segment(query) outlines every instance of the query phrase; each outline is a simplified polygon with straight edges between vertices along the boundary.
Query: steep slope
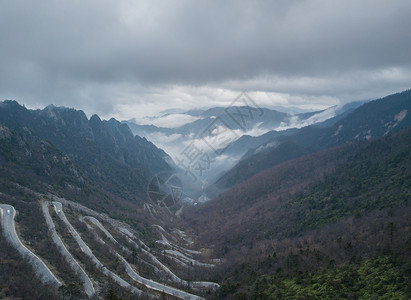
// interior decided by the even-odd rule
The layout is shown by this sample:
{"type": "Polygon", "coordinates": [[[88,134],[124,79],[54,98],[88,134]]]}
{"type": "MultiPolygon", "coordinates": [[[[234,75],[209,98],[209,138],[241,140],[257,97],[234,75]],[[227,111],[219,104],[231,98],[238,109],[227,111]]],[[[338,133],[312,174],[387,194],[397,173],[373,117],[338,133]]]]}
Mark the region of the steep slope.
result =
{"type": "Polygon", "coordinates": [[[250,151],[246,154],[246,158],[240,162],[220,178],[215,184],[221,189],[226,189],[251,177],[259,172],[274,166],[289,159],[323,149],[337,146],[346,143],[365,139],[369,140],[411,126],[411,90],[409,90],[376,100],[364,104],[342,118],[338,115],[335,120],[328,120],[322,126],[316,125],[310,126],[282,134],[274,131],[274,137],[250,151]],[[281,143],[294,144],[295,148],[300,147],[300,153],[299,155],[292,150],[288,156],[280,147],[281,143]]]}
{"type": "Polygon", "coordinates": [[[256,136],[244,135],[229,145],[228,149],[223,153],[226,155],[235,156],[242,155],[247,156],[247,152],[251,149],[255,149],[261,145],[266,143],[272,140],[281,135],[290,134],[297,129],[290,129],[288,130],[279,132],[274,130],[266,133],[260,136],[256,136]]]}
{"type": "Polygon", "coordinates": [[[249,158],[246,158],[240,161],[234,168],[229,171],[222,177],[221,177],[217,183],[221,187],[231,187],[239,183],[244,181],[263,170],[272,166],[274,166],[282,162],[308,154],[313,151],[309,148],[305,148],[292,142],[284,142],[267,153],[263,152],[259,152],[249,158]]]}
{"type": "Polygon", "coordinates": [[[411,225],[409,201],[411,194],[411,132],[410,128],[373,140],[363,140],[285,162],[256,175],[202,206],[193,208],[184,215],[185,219],[195,227],[201,241],[213,244],[226,261],[219,274],[223,285],[216,297],[220,299],[262,299],[303,298],[346,298],[350,295],[355,298],[366,298],[379,297],[408,299],[411,294],[409,287],[410,277],[411,240],[409,229],[411,225]]]}
{"type": "MultiPolygon", "coordinates": [[[[62,176],[67,175],[68,179],[64,180],[58,176],[48,176],[44,182],[49,185],[55,184],[64,189],[64,181],[71,186],[73,191],[84,189],[84,182],[88,183],[88,189],[96,189],[100,191],[97,195],[110,194],[141,205],[146,197],[147,183],[154,173],[162,171],[170,171],[172,167],[164,160],[169,158],[165,152],[159,149],[145,139],[133,135],[127,126],[113,119],[106,121],[102,121],[95,114],[89,121],[83,112],[72,109],[50,106],[42,110],[28,110],[14,101],[5,101],[0,104],[0,123],[5,128],[4,132],[17,140],[23,140],[27,146],[26,152],[28,153],[34,149],[35,154],[40,140],[50,146],[72,162],[81,174],[82,180],[79,180],[69,172],[65,173],[63,166],[56,166],[56,172],[60,172],[62,176]]],[[[53,160],[50,150],[46,149],[48,154],[35,159],[21,155],[15,159],[16,164],[21,163],[19,159],[27,159],[27,171],[23,168],[15,168],[9,165],[11,173],[15,172],[26,181],[31,177],[25,179],[24,172],[30,172],[36,168],[43,169],[38,165],[44,163],[47,167],[53,160]]],[[[3,152],[4,156],[9,156],[15,153],[21,153],[18,143],[12,139],[7,144],[9,148],[3,152]]]]}
{"type": "Polygon", "coordinates": [[[356,101],[344,105],[338,110],[336,116],[314,125],[314,126],[323,127],[330,127],[332,126],[339,121],[343,119],[352,112],[359,107],[367,103],[369,101],[356,101]]]}
{"type": "Polygon", "coordinates": [[[6,182],[14,182],[22,185],[41,190],[46,188],[46,184],[55,187],[59,186],[63,188],[66,186],[82,186],[85,180],[84,175],[77,166],[73,163],[69,157],[51,143],[41,139],[26,128],[20,131],[14,131],[5,126],[0,125],[0,179],[3,183],[3,188],[6,182]]]}
{"type": "MultiPolygon", "coordinates": [[[[0,193],[8,194],[16,190],[17,185],[25,187],[38,192],[58,194],[82,203],[103,212],[109,212],[114,216],[132,219],[143,199],[131,193],[135,186],[117,183],[112,180],[104,180],[100,177],[94,176],[92,171],[77,163],[68,155],[49,142],[44,140],[37,136],[27,128],[13,130],[1,124],[0,127],[0,193]]],[[[139,179],[131,176],[130,180],[134,179],[137,185],[139,179]]]]}
{"type": "Polygon", "coordinates": [[[322,139],[322,146],[334,145],[356,140],[369,139],[382,136],[395,131],[411,126],[411,89],[403,92],[394,94],[377,100],[371,101],[359,107],[345,118],[338,122],[331,128],[327,136],[322,139]]]}
{"type": "Polygon", "coordinates": [[[169,166],[162,158],[168,156],[163,151],[157,148],[151,143],[146,140],[139,137],[135,137],[127,126],[113,119],[106,121],[101,121],[99,117],[95,115],[88,120],[84,112],[72,109],[50,105],[43,110],[28,110],[14,101],[4,101],[0,106],[0,121],[11,128],[15,128],[28,127],[36,134],[42,138],[51,142],[68,154],[95,160],[99,156],[99,152],[103,152],[108,154],[114,159],[130,166],[134,168],[138,168],[144,171],[150,170],[155,172],[165,170],[169,170],[169,166]]]}
{"type": "Polygon", "coordinates": [[[288,236],[325,224],[333,222],[347,215],[362,214],[375,209],[381,209],[393,206],[403,205],[411,194],[411,172],[408,167],[411,163],[411,129],[408,129],[372,142],[360,142],[328,150],[286,162],[258,174],[241,184],[224,193],[219,197],[198,208],[194,208],[186,213],[186,218],[201,227],[199,234],[206,240],[221,243],[235,247],[246,241],[262,239],[266,237],[277,238],[288,236]]]}

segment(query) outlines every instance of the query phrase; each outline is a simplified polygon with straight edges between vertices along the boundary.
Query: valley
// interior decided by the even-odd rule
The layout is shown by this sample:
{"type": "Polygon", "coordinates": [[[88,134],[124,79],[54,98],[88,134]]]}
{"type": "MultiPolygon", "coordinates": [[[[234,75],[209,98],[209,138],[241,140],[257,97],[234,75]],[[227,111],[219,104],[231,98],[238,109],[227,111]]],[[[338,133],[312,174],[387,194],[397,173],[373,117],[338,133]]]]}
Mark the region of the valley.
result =
{"type": "MultiPolygon", "coordinates": [[[[267,131],[255,136],[226,120],[221,123],[236,127],[219,128],[215,138],[232,129],[238,138],[217,148],[208,135],[187,140],[190,145],[197,140],[214,147],[213,160],[236,157],[225,165],[228,171],[209,168],[215,181],[210,183],[199,175],[197,185],[187,185],[192,177],[176,158],[169,155],[147,139],[134,134],[127,124],[115,120],[103,121],[97,116],[87,118],[81,110],[50,106],[42,110],[29,110],[13,101],[4,101],[0,106],[0,192],[2,235],[0,242],[0,297],[64,299],[202,299],[365,298],[375,297],[407,299],[411,292],[411,235],[410,211],[411,183],[411,94],[409,90],[364,103],[350,105],[325,119],[318,118],[325,112],[305,113],[296,117],[304,121],[314,117],[319,122],[304,126],[272,131],[267,129],[282,123],[290,115],[282,114],[280,120],[273,121],[274,111],[265,110],[267,131]]],[[[189,124],[168,131],[173,135],[179,130],[193,133],[204,125],[229,116],[223,108],[195,112],[196,116],[202,115],[189,130],[189,124]]],[[[212,154],[203,148],[191,148],[183,158],[212,154]]],[[[250,130],[262,125],[256,119],[250,130]]]]}
{"type": "Polygon", "coordinates": [[[411,300],[411,0],[362,0],[328,1],[309,0],[241,1],[196,0],[40,1],[0,1],[0,300],[284,300],[339,299],[362,300],[411,300]]]}

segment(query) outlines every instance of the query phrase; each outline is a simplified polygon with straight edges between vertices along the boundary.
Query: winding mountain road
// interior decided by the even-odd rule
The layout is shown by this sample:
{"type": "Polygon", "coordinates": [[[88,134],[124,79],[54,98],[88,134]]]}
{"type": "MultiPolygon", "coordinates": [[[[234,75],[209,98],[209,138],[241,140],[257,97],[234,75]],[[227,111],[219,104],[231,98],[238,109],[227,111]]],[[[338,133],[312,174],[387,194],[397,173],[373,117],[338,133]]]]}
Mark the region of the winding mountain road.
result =
{"type": "Polygon", "coordinates": [[[82,219],[86,221],[88,220],[89,221],[99,228],[106,236],[108,238],[113,242],[117,244],[119,243],[115,240],[115,239],[111,234],[111,233],[107,231],[105,227],[100,223],[100,221],[95,218],[91,216],[86,216],[82,219]]]}
{"type": "MultiPolygon", "coordinates": [[[[132,279],[150,289],[174,296],[181,299],[194,300],[202,300],[205,298],[171,287],[165,285],[143,277],[136,273],[124,257],[114,250],[112,250],[116,256],[120,259],[128,274],[132,279]]],[[[98,220],[92,217],[84,217],[97,226],[101,230],[106,234],[108,238],[112,239],[116,244],[117,242],[112,236],[98,220]]]]}
{"type": "Polygon", "coordinates": [[[116,274],[111,271],[104,266],[97,258],[81,237],[65,216],[62,206],[60,202],[53,201],[52,203],[60,219],[64,222],[72,236],[74,237],[80,248],[92,261],[96,266],[96,267],[102,271],[102,273],[111,278],[118,284],[123,287],[128,289],[135,294],[141,297],[146,296],[153,298],[153,296],[145,293],[135,287],[131,285],[116,274]]]}
{"type": "Polygon", "coordinates": [[[168,274],[173,281],[183,285],[198,289],[217,289],[220,287],[217,283],[201,281],[187,281],[180,278],[176,275],[166,266],[156,258],[153,254],[149,252],[150,248],[147,247],[142,241],[138,239],[130,232],[124,228],[118,228],[118,231],[126,238],[128,242],[138,249],[139,249],[148,256],[149,256],[152,261],[160,268],[166,273],[168,274]],[[140,245],[136,244],[138,243],[133,240],[137,239],[140,245]]]}
{"type": "Polygon", "coordinates": [[[13,206],[5,204],[0,204],[1,217],[1,221],[5,237],[16,250],[26,259],[27,259],[32,266],[36,275],[38,276],[43,283],[49,283],[61,286],[62,284],[56,277],[42,260],[35,254],[26,247],[21,241],[18,236],[15,228],[15,224],[14,220],[16,212],[13,206]]]}
{"type": "Polygon", "coordinates": [[[57,233],[55,226],[52,219],[50,215],[48,206],[49,202],[47,201],[42,201],[42,208],[43,214],[46,220],[47,225],[50,231],[53,242],[55,243],[61,254],[65,259],[73,270],[77,273],[81,280],[83,284],[84,289],[86,293],[91,299],[95,294],[95,290],[93,285],[90,279],[84,270],[77,261],[68,250],[57,233]]]}

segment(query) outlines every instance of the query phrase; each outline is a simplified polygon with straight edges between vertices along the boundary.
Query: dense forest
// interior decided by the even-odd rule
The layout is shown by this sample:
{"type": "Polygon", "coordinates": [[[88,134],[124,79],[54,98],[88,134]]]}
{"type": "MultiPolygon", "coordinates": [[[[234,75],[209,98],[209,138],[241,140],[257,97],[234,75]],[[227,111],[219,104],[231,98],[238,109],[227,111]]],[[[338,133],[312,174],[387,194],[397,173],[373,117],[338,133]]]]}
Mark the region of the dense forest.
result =
{"type": "Polygon", "coordinates": [[[184,215],[186,221],[193,225],[204,243],[214,242],[217,250],[226,260],[218,276],[224,283],[216,298],[256,299],[307,298],[317,297],[366,299],[372,296],[405,299],[410,296],[411,271],[409,263],[411,252],[410,221],[411,175],[411,128],[375,140],[358,142],[327,150],[284,163],[263,172],[228,191],[202,208],[193,208],[184,215]]]}

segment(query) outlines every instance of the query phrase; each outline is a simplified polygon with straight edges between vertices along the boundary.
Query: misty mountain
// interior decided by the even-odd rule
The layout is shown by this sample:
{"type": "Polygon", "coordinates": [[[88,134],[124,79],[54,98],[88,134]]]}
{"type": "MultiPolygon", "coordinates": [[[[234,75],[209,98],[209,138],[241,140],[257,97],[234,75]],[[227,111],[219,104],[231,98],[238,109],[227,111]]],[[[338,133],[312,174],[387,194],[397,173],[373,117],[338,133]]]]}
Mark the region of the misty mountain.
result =
{"type": "Polygon", "coordinates": [[[204,110],[192,110],[178,114],[172,114],[168,113],[157,118],[152,118],[153,124],[163,119],[171,119],[167,127],[160,127],[153,125],[141,125],[135,124],[136,120],[124,121],[122,122],[132,125],[129,125],[134,134],[145,136],[152,133],[162,133],[167,135],[174,134],[178,134],[184,136],[192,135],[196,136],[205,130],[217,118],[221,118],[228,129],[233,130],[249,130],[256,127],[261,128],[271,128],[279,126],[289,118],[289,114],[267,109],[263,109],[252,107],[231,107],[227,108],[221,107],[217,107],[204,110]],[[185,116],[190,116],[195,119],[175,128],[172,121],[185,116]],[[239,116],[238,120],[235,116],[239,116]]]}
{"type": "MultiPolygon", "coordinates": [[[[269,142],[276,143],[274,141],[276,137],[293,135],[300,128],[305,124],[300,122],[293,125],[297,126],[291,128],[279,131],[273,130],[259,136],[252,136],[244,135],[230,145],[227,152],[231,154],[237,155],[241,153],[245,158],[252,155],[254,148],[258,152],[265,148],[269,148],[274,145],[269,142]]],[[[364,101],[359,101],[346,104],[340,107],[332,107],[326,110],[314,112],[299,113],[298,117],[302,120],[309,120],[313,127],[330,127],[353,111],[358,107],[367,102],[364,101]],[[314,122],[313,118],[317,118],[318,122],[314,122]],[[321,122],[321,116],[326,120],[321,122]],[[323,117],[328,114],[329,118],[323,117]],[[332,117],[332,112],[336,115],[332,117]]]]}
{"type": "Polygon", "coordinates": [[[190,110],[179,114],[168,113],[156,118],[155,117],[149,118],[153,124],[149,125],[139,125],[137,120],[133,119],[121,122],[128,124],[134,134],[142,136],[147,136],[154,133],[161,133],[167,135],[176,134],[184,136],[194,135],[198,135],[208,127],[216,118],[220,118],[224,121],[224,125],[230,130],[238,131],[242,131],[246,134],[251,131],[262,132],[266,132],[278,128],[291,128],[300,127],[306,122],[309,124],[317,123],[333,117],[336,115],[346,112],[350,106],[344,106],[339,108],[335,107],[321,111],[307,112],[295,114],[264,108],[248,106],[232,106],[227,108],[221,107],[216,107],[204,110],[202,109],[190,110]],[[192,121],[188,121],[184,124],[179,126],[174,126],[171,121],[186,116],[190,116],[197,119],[192,121]],[[155,124],[162,120],[166,123],[168,117],[170,123],[166,126],[156,126],[155,124]]]}
{"type": "MultiPolygon", "coordinates": [[[[339,107],[335,106],[321,111],[295,113],[289,112],[282,112],[257,106],[244,95],[245,99],[243,103],[248,105],[242,106],[217,107],[206,109],[197,109],[184,112],[174,113],[169,112],[159,117],[150,117],[148,121],[153,125],[138,125],[136,120],[124,121],[135,134],[145,137],[167,152],[173,159],[180,170],[179,175],[183,182],[184,187],[189,197],[198,198],[205,186],[215,181],[236,164],[249,150],[272,140],[276,137],[291,134],[297,128],[319,123],[346,112],[351,107],[345,106],[339,107]],[[188,151],[192,155],[196,152],[201,153],[200,157],[207,157],[205,167],[201,167],[195,162],[189,166],[185,164],[193,158],[187,156],[188,151]]],[[[214,196],[214,192],[208,196],[214,196]]]]}
{"type": "Polygon", "coordinates": [[[258,136],[252,136],[245,134],[231,144],[227,149],[225,153],[227,155],[235,155],[233,156],[243,155],[242,159],[252,156],[255,148],[258,153],[265,148],[269,148],[276,144],[275,139],[276,137],[293,135],[299,128],[304,127],[304,120],[315,127],[330,127],[353,111],[358,107],[365,103],[367,103],[363,101],[349,103],[340,107],[334,107],[321,111],[298,113],[298,121],[284,127],[292,127],[281,131],[273,130],[258,136]],[[329,118],[325,117],[328,113],[329,118]],[[332,117],[333,113],[336,115],[332,117]],[[324,121],[320,120],[327,119],[324,121]]]}
{"type": "Polygon", "coordinates": [[[365,104],[371,100],[367,101],[357,101],[345,104],[340,108],[337,109],[336,114],[335,116],[322,122],[312,125],[314,126],[325,127],[329,127],[333,125],[344,118],[352,112],[357,108],[365,104]]]}
{"type": "Polygon", "coordinates": [[[409,113],[411,109],[411,91],[405,91],[366,103],[355,109],[353,109],[357,103],[352,106],[347,106],[345,112],[324,122],[294,130],[282,132],[272,132],[273,137],[261,144],[248,151],[241,161],[218,180],[216,184],[218,188],[226,189],[249,178],[263,170],[267,169],[287,160],[326,148],[333,147],[347,143],[365,139],[368,140],[411,126],[411,117],[409,113]]]}

